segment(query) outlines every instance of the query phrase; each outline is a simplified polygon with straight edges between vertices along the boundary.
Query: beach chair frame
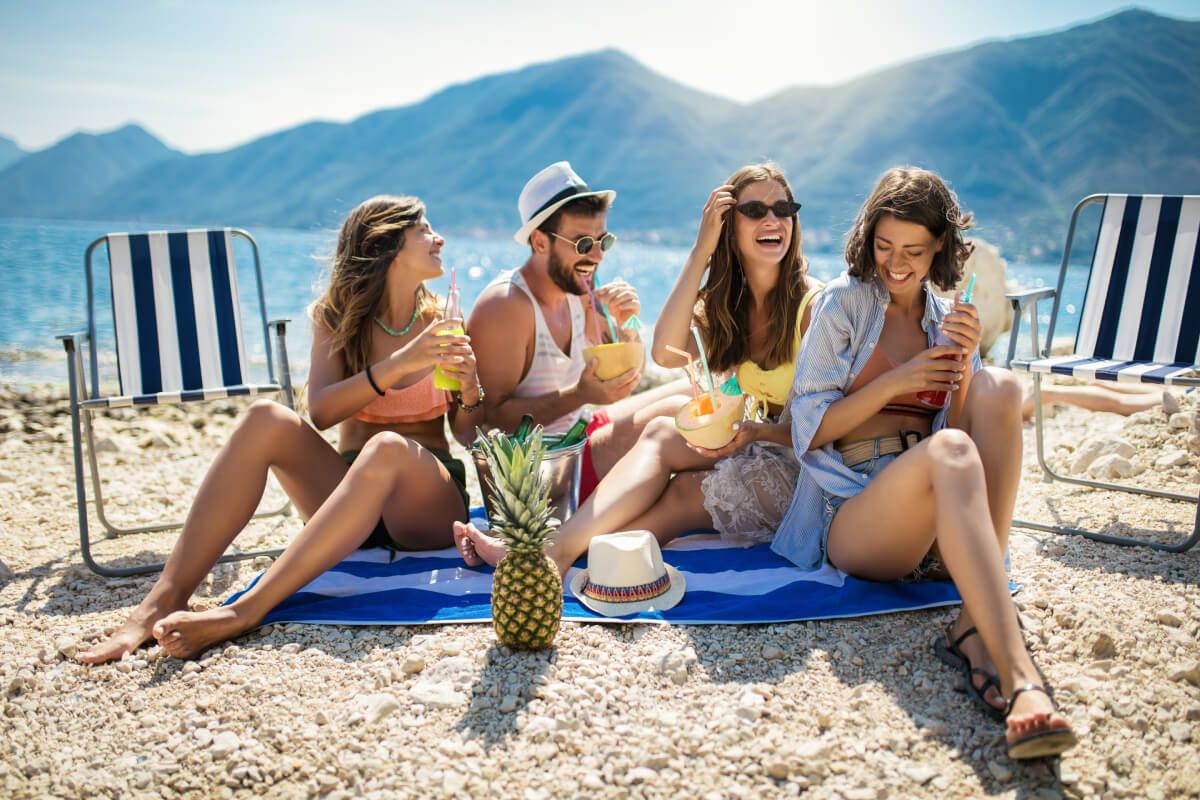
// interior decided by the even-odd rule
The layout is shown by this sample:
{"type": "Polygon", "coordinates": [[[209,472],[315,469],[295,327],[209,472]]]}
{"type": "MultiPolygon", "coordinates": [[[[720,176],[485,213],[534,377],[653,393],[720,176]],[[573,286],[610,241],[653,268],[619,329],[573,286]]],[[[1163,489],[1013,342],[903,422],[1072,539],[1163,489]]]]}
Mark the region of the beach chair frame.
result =
{"type": "MultiPolygon", "coordinates": [[[[258,244],[248,232],[240,229],[227,229],[143,234],[107,234],[91,241],[84,255],[87,296],[87,329],[57,336],[66,350],[76,492],[82,559],[91,570],[104,577],[117,577],[154,572],[162,569],[166,562],[116,567],[99,564],[93,556],[89,529],[87,492],[84,471],[85,450],[97,517],[109,536],[167,531],[182,528],[184,520],[122,527],[113,524],[105,513],[104,498],[92,424],[92,415],[110,408],[125,407],[142,408],[157,405],[192,405],[235,396],[280,396],[288,408],[294,408],[294,395],[286,346],[286,317],[268,320],[258,244]],[[93,256],[98,247],[105,244],[109,249],[110,283],[112,279],[112,237],[193,236],[221,236],[230,245],[234,237],[248,242],[252,251],[260,321],[265,344],[269,383],[257,385],[243,384],[164,392],[151,395],[126,394],[125,381],[119,377],[120,389],[117,395],[104,396],[100,390],[99,359],[96,332],[96,304],[93,256]],[[272,333],[276,351],[272,354],[272,333]]],[[[221,557],[222,562],[277,555],[280,549],[233,553],[221,557]]],[[[289,502],[276,509],[255,513],[255,519],[291,514],[289,502]]],[[[242,323],[235,284],[231,290],[232,309],[240,335],[242,323]]],[[[226,252],[229,269],[236,273],[231,246],[226,252]]],[[[114,327],[117,323],[116,287],[112,287],[114,327]]],[[[140,310],[146,299],[144,295],[134,301],[140,310]]]]}
{"type": "MultiPolygon", "coordinates": [[[[1044,441],[1044,418],[1041,401],[1041,382],[1043,373],[1076,374],[1070,366],[1071,358],[1090,358],[1094,352],[1073,353],[1063,359],[1065,364],[1057,368],[1043,363],[1051,359],[1051,345],[1059,315],[1065,281],[1080,212],[1091,205],[1102,204],[1107,212],[1109,202],[1119,198],[1123,204],[1135,199],[1140,205],[1143,200],[1198,203],[1200,196],[1171,197],[1095,194],[1084,198],[1075,207],[1071,216],[1060,270],[1055,288],[1041,288],[1007,294],[1013,310],[1013,319],[1006,364],[1012,370],[1030,372],[1033,380],[1036,447],[1038,462],[1046,479],[1094,488],[1126,492],[1187,502],[1197,506],[1192,532],[1185,540],[1171,544],[1059,525],[1016,519],[1012,523],[1021,527],[1062,534],[1077,535],[1103,542],[1129,546],[1141,546],[1168,552],[1183,552],[1192,548],[1200,539],[1200,496],[1161,491],[1122,483],[1069,476],[1055,471],[1046,461],[1044,441]],[[1028,310],[1033,356],[1027,360],[1015,359],[1022,314],[1028,310]],[[1044,299],[1053,299],[1053,304],[1044,345],[1039,349],[1037,303],[1044,299]]],[[[1127,360],[1111,368],[1093,368],[1083,373],[1095,379],[1193,387],[1200,384],[1195,368],[1171,370],[1161,362],[1127,360]]],[[[1190,268],[1190,280],[1200,285],[1200,242],[1196,242],[1191,266],[1169,263],[1168,275],[1179,269],[1190,268]]],[[[1101,249],[1097,243],[1088,283],[1098,279],[1096,261],[1101,249]]],[[[1080,309],[1081,321],[1086,316],[1087,293],[1080,309]]],[[[1107,215],[1102,213],[1098,231],[1103,234],[1107,215]]],[[[1170,245],[1172,256],[1177,250],[1172,233],[1170,245]]],[[[1150,270],[1150,263],[1129,270],[1141,269],[1150,270]]],[[[1076,335],[1075,351],[1079,350],[1080,334],[1076,335]]],[[[1103,269],[1111,270],[1111,264],[1104,264],[1103,269]]]]}

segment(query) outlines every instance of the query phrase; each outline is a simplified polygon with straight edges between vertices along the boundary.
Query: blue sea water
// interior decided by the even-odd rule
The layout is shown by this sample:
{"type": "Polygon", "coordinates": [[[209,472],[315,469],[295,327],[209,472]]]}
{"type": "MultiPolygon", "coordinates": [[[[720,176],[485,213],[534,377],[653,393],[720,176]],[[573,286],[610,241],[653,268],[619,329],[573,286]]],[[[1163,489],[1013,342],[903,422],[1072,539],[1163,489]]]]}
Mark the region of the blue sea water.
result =
{"type": "MultiPolygon", "coordinates": [[[[15,384],[52,383],[66,386],[66,367],[61,346],[54,335],[86,327],[86,291],[84,253],[89,243],[108,232],[154,229],[143,223],[0,220],[0,383],[15,384]]],[[[294,372],[301,381],[307,372],[311,334],[305,311],[325,276],[328,255],[332,252],[336,232],[257,228],[252,231],[259,245],[269,318],[291,317],[288,349],[294,372]]],[[[621,241],[604,259],[600,282],[623,278],[638,288],[642,300],[644,322],[654,322],[688,253],[686,248],[621,241]]],[[[443,254],[447,266],[456,266],[465,310],[496,273],[520,264],[528,251],[509,239],[485,239],[448,235],[443,254]]],[[[263,337],[254,322],[259,319],[253,279],[253,258],[248,244],[235,239],[248,354],[265,376],[263,337]]],[[[105,249],[100,247],[95,260],[97,304],[102,322],[98,335],[103,351],[113,349],[108,288],[105,249]]],[[[1066,314],[1055,336],[1074,334],[1087,271],[1073,266],[1065,294],[1066,314]]],[[[1056,264],[1009,264],[1009,279],[1024,287],[1054,286],[1059,268],[1056,264]]],[[[812,273],[824,281],[836,276],[844,268],[840,255],[815,253],[809,255],[812,273]]],[[[448,277],[431,286],[440,293],[445,291],[448,277]]],[[[1044,303],[1042,335],[1049,318],[1049,305],[1044,303]]],[[[102,375],[113,375],[112,364],[101,364],[102,375]]],[[[1005,338],[995,346],[1002,353],[1005,338]]]]}

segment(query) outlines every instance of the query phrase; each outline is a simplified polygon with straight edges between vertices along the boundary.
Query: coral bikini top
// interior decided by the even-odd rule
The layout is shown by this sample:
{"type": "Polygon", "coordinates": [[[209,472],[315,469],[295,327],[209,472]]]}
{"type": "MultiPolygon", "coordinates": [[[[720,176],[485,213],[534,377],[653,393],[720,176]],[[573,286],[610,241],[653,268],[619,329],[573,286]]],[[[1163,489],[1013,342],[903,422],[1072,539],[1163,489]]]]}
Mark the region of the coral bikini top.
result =
{"type": "Polygon", "coordinates": [[[383,396],[379,396],[364,408],[354,415],[354,419],[373,424],[398,424],[433,420],[445,414],[450,407],[449,392],[434,387],[434,371],[430,370],[426,376],[412,385],[400,389],[388,388],[383,396]]]}

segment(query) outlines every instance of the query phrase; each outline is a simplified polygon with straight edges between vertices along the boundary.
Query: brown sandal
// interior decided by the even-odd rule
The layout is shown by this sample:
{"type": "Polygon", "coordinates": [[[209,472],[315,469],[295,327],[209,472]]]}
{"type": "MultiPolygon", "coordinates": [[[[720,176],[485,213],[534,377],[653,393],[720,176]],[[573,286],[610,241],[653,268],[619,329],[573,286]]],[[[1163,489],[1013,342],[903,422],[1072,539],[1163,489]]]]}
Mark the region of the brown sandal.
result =
{"type": "MultiPolygon", "coordinates": [[[[1068,723],[1068,727],[1050,727],[1030,732],[1016,739],[1007,742],[1007,753],[1011,759],[1020,760],[1057,756],[1075,746],[1079,741],[1068,723]]],[[[1045,687],[1034,684],[1027,684],[1016,689],[1008,701],[1004,715],[1006,723],[1013,710],[1014,701],[1024,692],[1035,691],[1043,694],[1053,702],[1053,697],[1045,687]]],[[[1056,707],[1053,713],[1058,713],[1056,707]]]]}

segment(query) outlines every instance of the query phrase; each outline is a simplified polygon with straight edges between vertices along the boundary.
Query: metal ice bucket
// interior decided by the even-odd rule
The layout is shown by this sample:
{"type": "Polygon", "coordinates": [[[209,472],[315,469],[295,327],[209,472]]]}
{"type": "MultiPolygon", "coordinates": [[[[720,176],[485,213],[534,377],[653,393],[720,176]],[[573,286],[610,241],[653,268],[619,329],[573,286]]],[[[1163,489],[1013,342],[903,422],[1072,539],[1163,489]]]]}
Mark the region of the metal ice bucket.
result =
{"type": "MultiPolygon", "coordinates": [[[[554,509],[554,516],[563,521],[574,514],[578,506],[578,501],[583,451],[587,442],[586,438],[575,444],[545,451],[540,468],[540,475],[543,485],[549,487],[550,502],[554,509]]],[[[493,501],[489,482],[491,474],[486,455],[476,446],[472,446],[471,455],[476,468],[489,521],[493,515],[493,501]]]]}

